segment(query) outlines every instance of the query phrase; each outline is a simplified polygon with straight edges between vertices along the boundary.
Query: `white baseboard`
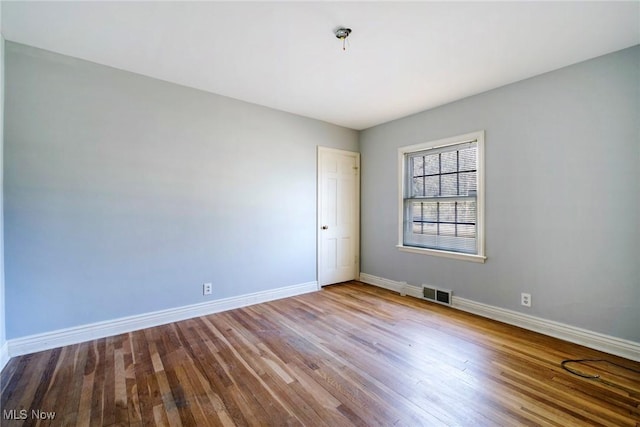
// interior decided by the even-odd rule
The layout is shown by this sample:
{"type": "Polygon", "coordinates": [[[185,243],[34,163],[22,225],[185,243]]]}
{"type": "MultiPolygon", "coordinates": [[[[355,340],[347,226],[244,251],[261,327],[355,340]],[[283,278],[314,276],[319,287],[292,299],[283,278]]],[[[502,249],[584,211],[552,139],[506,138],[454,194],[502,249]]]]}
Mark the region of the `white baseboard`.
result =
{"type": "MultiPolygon", "coordinates": [[[[453,308],[468,312],[557,338],[636,361],[640,361],[640,343],[635,342],[599,333],[557,322],[462,298],[453,295],[452,300],[453,308]]],[[[360,273],[360,281],[373,285],[417,298],[421,298],[422,290],[419,286],[408,285],[404,282],[400,282],[378,277],[364,273],[360,273]]]]}
{"type": "Polygon", "coordinates": [[[399,282],[387,279],[382,278],[365,273],[361,272],[359,281],[365,283],[374,285],[385,289],[404,294],[404,287],[406,286],[406,282],[399,282]]]}
{"type": "MultiPolygon", "coordinates": [[[[8,358],[106,337],[205,315],[216,313],[233,309],[316,291],[319,289],[317,281],[305,283],[259,292],[202,303],[137,315],[101,322],[8,340],[3,347],[8,358]]],[[[0,348],[0,363],[3,354],[0,348]]]]}
{"type": "Polygon", "coordinates": [[[8,342],[5,341],[1,347],[0,345],[0,372],[2,371],[10,359],[9,352],[8,342]]]}

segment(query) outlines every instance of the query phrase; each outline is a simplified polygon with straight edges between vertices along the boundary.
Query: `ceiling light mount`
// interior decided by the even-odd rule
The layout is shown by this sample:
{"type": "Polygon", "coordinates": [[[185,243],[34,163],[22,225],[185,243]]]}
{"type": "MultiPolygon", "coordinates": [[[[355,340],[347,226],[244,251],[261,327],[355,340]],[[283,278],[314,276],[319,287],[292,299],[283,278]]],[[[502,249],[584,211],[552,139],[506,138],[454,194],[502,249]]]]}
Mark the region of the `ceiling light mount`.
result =
{"type": "Polygon", "coordinates": [[[340,27],[335,30],[335,34],[337,38],[342,39],[346,39],[344,38],[348,37],[352,30],[350,28],[346,28],[340,27]]]}
{"type": "Polygon", "coordinates": [[[345,43],[346,39],[350,34],[353,31],[349,28],[339,27],[334,30],[335,35],[338,39],[342,40],[343,46],[343,50],[347,50],[345,48],[345,43]]]}

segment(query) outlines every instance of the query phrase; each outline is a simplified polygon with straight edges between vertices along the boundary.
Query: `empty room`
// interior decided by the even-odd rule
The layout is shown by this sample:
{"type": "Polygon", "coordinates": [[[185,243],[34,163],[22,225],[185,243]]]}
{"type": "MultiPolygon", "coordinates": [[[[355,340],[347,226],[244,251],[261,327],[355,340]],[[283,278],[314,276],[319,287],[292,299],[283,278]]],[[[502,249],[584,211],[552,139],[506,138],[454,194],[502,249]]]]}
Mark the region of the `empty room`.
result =
{"type": "Polygon", "coordinates": [[[7,1],[0,1],[0,135],[0,251],[0,425],[5,426],[539,426],[640,426],[640,1],[486,2],[7,1]]]}

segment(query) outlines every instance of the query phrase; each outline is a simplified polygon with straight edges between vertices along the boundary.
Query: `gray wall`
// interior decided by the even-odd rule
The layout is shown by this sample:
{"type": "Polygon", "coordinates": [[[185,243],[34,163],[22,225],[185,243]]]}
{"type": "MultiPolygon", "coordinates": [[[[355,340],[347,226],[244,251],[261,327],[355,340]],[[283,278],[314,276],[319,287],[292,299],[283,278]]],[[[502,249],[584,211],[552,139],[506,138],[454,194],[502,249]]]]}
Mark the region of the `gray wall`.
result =
{"type": "Polygon", "coordinates": [[[362,161],[362,272],[417,285],[425,283],[454,290],[454,295],[495,306],[517,311],[638,342],[640,335],[640,46],[628,49],[507,86],[418,114],[363,131],[360,138],[362,161]],[[486,265],[400,252],[394,247],[397,242],[397,147],[486,129],[486,265]],[[526,308],[519,305],[520,292],[532,293],[532,308],[526,308]]]}
{"type": "MultiPolygon", "coordinates": [[[[4,50],[5,40],[1,33],[1,23],[0,26],[0,349],[5,345],[6,341],[5,316],[5,300],[4,255],[4,232],[3,209],[4,186],[3,183],[3,168],[4,162],[3,160],[4,132],[4,50]]],[[[1,21],[1,4],[0,6],[0,23],[1,21]]],[[[3,367],[0,361],[0,371],[3,367]]]]}
{"type": "MultiPolygon", "coordinates": [[[[315,162],[317,145],[358,150],[358,135],[355,131],[7,42],[4,171],[6,305],[7,338],[12,338],[315,280],[315,162]],[[215,285],[213,297],[201,297],[201,283],[211,281],[215,285]]],[[[465,298],[640,342],[640,120],[640,46],[517,83],[361,132],[362,174],[362,271],[386,278],[446,287],[465,298]],[[395,249],[397,224],[396,148],[402,146],[478,130],[486,129],[487,263],[480,264],[399,252],[395,249]],[[529,310],[518,305],[520,291],[533,294],[533,306],[529,310]]]]}
{"type": "Polygon", "coordinates": [[[6,297],[7,337],[11,338],[302,283],[316,281],[316,145],[358,150],[358,135],[355,131],[8,42],[6,46],[5,197],[6,297]],[[213,282],[214,296],[201,296],[203,282],[213,282]]]}

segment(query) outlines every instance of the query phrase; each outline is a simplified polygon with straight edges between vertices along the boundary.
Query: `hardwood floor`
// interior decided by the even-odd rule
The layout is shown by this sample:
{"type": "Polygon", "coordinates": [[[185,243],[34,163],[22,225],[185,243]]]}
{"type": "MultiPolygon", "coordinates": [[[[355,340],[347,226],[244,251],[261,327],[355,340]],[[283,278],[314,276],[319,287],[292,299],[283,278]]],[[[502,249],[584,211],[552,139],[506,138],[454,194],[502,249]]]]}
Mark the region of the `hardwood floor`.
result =
{"type": "Polygon", "coordinates": [[[116,425],[213,425],[402,426],[579,425],[640,426],[640,364],[469,314],[354,282],[326,288],[322,291],[33,354],[12,359],[1,374],[2,426],[33,425],[107,426],[116,425]],[[585,379],[561,369],[562,359],[601,358],[632,369],[602,362],[574,363],[570,367],[584,373],[599,373],[600,379],[585,379]],[[55,412],[54,420],[37,420],[32,411],[55,412]]]}

